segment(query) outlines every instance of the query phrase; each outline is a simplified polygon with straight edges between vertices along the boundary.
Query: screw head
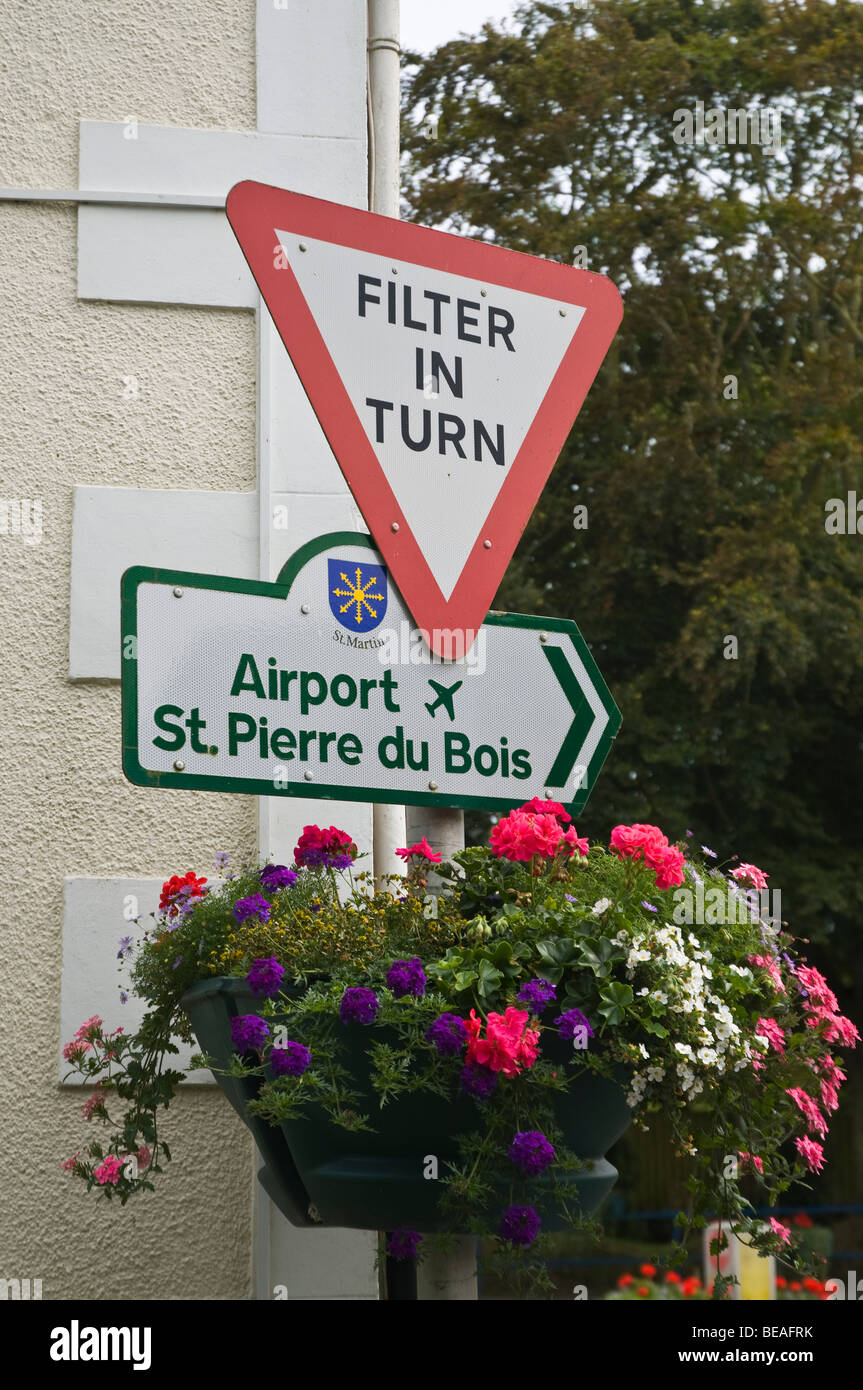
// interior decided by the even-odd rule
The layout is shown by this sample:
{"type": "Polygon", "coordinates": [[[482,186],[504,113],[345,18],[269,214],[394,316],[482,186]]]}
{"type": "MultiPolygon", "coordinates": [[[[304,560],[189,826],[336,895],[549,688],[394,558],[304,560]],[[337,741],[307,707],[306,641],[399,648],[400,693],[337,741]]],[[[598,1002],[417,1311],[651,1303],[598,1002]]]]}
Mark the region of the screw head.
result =
{"type": "Polygon", "coordinates": [[[561,309],[559,311],[559,316],[563,318],[567,316],[567,314],[565,310],[561,309]]]}
{"type": "Polygon", "coordinates": [[[539,632],[539,642],[545,644],[548,640],[548,634],[544,632],[539,632]]]}
{"type": "Polygon", "coordinates": [[[393,275],[397,275],[398,273],[398,268],[396,267],[391,267],[391,270],[393,275]]]}
{"type": "Polygon", "coordinates": [[[306,252],[308,248],[306,244],[302,243],[299,243],[299,248],[300,252],[306,252]]]}
{"type": "Polygon", "coordinates": [[[181,760],[174,760],[173,767],[176,772],[181,772],[185,770],[185,763],[181,760]]]}
{"type": "Polygon", "coordinates": [[[400,529],[399,523],[393,522],[390,529],[394,533],[398,533],[400,529]]]}
{"type": "Polygon", "coordinates": [[[483,545],[485,549],[492,549],[492,543],[490,539],[484,539],[483,545]]]}
{"type": "Polygon", "coordinates": [[[434,781],[430,781],[428,785],[430,790],[434,792],[438,790],[438,784],[434,781]]]}
{"type": "Polygon", "coordinates": [[[311,771],[306,771],[304,774],[304,779],[310,783],[313,779],[313,775],[311,771]]]}
{"type": "Polygon", "coordinates": [[[481,297],[487,297],[487,293],[488,293],[486,289],[481,289],[480,291],[481,297]]]}
{"type": "Polygon", "coordinates": [[[184,590],[180,587],[175,587],[172,591],[174,597],[179,598],[183,596],[184,590]]]}
{"type": "Polygon", "coordinates": [[[306,603],[301,605],[301,613],[307,616],[310,612],[310,605],[306,603]]]}

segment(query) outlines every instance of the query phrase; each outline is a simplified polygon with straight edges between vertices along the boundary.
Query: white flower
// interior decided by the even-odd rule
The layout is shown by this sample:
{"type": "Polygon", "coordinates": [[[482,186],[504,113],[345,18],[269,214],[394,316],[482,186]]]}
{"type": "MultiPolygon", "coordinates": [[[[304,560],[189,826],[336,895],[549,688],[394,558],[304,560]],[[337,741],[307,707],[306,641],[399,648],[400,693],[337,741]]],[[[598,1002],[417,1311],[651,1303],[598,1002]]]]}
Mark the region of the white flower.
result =
{"type": "Polygon", "coordinates": [[[688,1044],[677,1042],[674,1044],[674,1048],[684,1056],[689,1057],[693,1056],[692,1047],[688,1044]]]}
{"type": "Polygon", "coordinates": [[[698,1059],[706,1066],[714,1066],[717,1060],[717,1053],[711,1048],[706,1046],[699,1049],[697,1053],[698,1059]]]}
{"type": "Polygon", "coordinates": [[[649,1054],[644,1044],[640,1042],[638,1045],[640,1053],[644,1059],[649,1060],[649,1054]]]}
{"type": "Polygon", "coordinates": [[[664,1005],[667,1004],[668,1000],[667,996],[663,991],[655,990],[650,997],[657,1000],[664,1005]]]}
{"type": "Polygon", "coordinates": [[[599,915],[607,911],[612,905],[611,900],[607,898],[601,898],[595,902],[592,909],[593,913],[599,915]]]}

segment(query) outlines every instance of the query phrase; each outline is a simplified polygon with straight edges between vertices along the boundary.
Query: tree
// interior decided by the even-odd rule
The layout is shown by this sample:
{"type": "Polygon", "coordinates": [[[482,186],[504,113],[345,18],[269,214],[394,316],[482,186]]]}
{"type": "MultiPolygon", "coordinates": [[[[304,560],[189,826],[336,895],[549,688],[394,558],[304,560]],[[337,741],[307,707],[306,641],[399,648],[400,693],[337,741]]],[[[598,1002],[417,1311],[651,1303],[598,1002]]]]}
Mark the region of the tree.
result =
{"type": "Polygon", "coordinates": [[[625,300],[624,322],[522,540],[494,606],[571,617],[578,622],[623,713],[623,727],[578,828],[599,836],[617,822],[656,821],[673,839],[690,829],[726,859],[735,854],[766,867],[794,932],[826,950],[850,1011],[863,1018],[863,737],[860,724],[863,651],[863,532],[832,533],[831,517],[856,487],[863,503],[863,231],[859,75],[863,68],[863,7],[819,0],[601,0],[597,3],[521,5],[511,27],[448,43],[426,59],[411,57],[405,78],[406,216],[568,264],[577,256],[615,281],[625,300]],[[587,529],[574,529],[574,505],[586,505],[587,529]]]}

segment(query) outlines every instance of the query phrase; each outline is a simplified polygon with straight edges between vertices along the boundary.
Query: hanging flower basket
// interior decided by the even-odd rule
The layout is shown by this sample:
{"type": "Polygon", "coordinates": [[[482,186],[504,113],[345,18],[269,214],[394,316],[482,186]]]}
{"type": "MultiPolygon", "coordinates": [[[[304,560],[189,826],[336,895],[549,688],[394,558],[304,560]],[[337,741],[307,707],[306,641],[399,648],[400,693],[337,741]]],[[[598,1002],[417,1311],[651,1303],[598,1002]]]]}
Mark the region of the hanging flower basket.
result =
{"type": "Polygon", "coordinates": [[[63,1051],[75,1072],[98,1085],[83,1112],[114,1127],[107,1147],[94,1139],[62,1165],[110,1200],[152,1189],[169,1151],[157,1123],[183,1077],[164,1066],[177,1038],[197,1041],[228,1100],[249,1126],[263,1158],[261,1181],[290,1222],[394,1231],[394,1251],[410,1256],[424,1233],[446,1231],[496,1237],[503,1257],[541,1269],[543,1233],[577,1226],[597,1211],[617,1176],[605,1155],[626,1128],[662,1108],[676,1149],[689,1163],[690,1210],[681,1217],[682,1242],[711,1213],[758,1250],[804,1267],[785,1223],[753,1215],[824,1166],[824,1142],[844,1075],[835,1053],[860,1038],[820,971],[809,964],[770,907],[766,874],[747,862],[725,872],[646,825],[617,826],[607,848],[581,839],[562,805],[535,799],[494,825],[489,846],[465,849],[447,865],[426,841],[400,850],[406,869],[384,891],[356,866],[357,849],[344,831],[307,826],[294,852],[294,865],[244,866],[215,887],[193,873],[169,879],[133,966],[132,985],[151,1007],[136,1035],[106,1034],[99,1018],[89,1019],[63,1051]],[[127,1105],[121,1118],[110,1113],[116,1096],[127,1105]],[[431,870],[437,874],[436,897],[427,890],[431,870]]]}

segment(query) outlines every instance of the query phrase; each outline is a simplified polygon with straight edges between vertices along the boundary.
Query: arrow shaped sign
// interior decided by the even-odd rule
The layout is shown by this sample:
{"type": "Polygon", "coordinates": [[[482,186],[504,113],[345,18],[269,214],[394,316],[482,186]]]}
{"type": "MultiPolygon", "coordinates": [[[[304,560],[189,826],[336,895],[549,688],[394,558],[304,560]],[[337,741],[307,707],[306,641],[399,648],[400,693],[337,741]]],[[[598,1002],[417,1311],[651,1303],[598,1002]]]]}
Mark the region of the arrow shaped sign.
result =
{"type": "Polygon", "coordinates": [[[135,567],[122,577],[124,769],[129,780],[143,786],[198,788],[255,794],[510,809],[538,794],[562,801],[574,816],[583,807],[621,722],[619,713],[574,622],[506,614],[490,614],[470,652],[457,662],[433,658],[369,536],[337,532],[310,543],[293,557],[275,584],[135,567]]]}
{"type": "Polygon", "coordinates": [[[227,195],[227,216],[342,471],[408,607],[436,655],[453,656],[453,632],[462,651],[468,650],[488,610],[515,547],[622,318],[621,296],[605,276],[252,182],[242,182],[227,195]]]}

